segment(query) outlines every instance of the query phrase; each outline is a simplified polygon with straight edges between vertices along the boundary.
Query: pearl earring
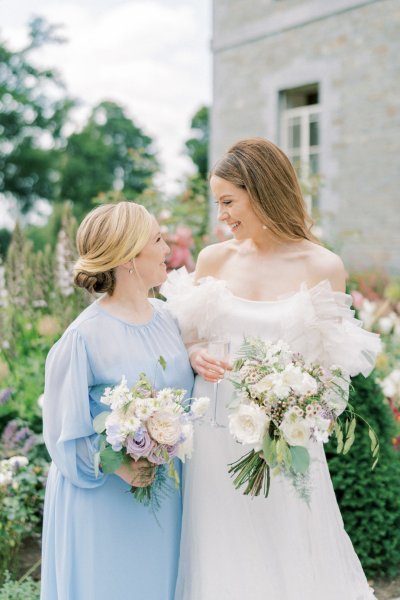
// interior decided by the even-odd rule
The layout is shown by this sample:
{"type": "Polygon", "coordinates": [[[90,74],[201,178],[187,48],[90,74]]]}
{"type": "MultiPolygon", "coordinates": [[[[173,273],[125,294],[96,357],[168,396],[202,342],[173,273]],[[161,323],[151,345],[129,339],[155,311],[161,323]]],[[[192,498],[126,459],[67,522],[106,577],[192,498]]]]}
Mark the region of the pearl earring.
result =
{"type": "Polygon", "coordinates": [[[266,224],[265,226],[264,224],[262,227],[263,230],[266,230],[267,228],[266,224]]]}
{"type": "Polygon", "coordinates": [[[134,271],[134,269],[129,269],[129,274],[132,274],[134,271]]]}

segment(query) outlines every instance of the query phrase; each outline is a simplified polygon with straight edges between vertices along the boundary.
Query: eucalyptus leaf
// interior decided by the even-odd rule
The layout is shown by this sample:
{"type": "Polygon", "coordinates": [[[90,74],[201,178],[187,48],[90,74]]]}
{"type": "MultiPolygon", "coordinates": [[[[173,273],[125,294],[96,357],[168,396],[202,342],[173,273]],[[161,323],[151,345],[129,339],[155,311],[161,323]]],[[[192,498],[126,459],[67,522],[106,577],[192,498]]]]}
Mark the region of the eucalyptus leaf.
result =
{"type": "Polygon", "coordinates": [[[165,358],[164,358],[161,354],[158,360],[158,361],[161,366],[163,370],[165,370],[167,365],[165,358]]]}
{"type": "Polygon", "coordinates": [[[302,474],[306,473],[309,467],[310,463],[310,456],[308,451],[305,447],[301,446],[288,446],[291,454],[292,462],[291,468],[295,473],[302,474]]]}
{"type": "Polygon", "coordinates": [[[103,432],[106,428],[105,422],[107,417],[110,415],[110,411],[103,411],[96,416],[93,421],[93,427],[95,431],[95,432],[99,434],[103,432]]]}
{"type": "Polygon", "coordinates": [[[107,474],[108,473],[113,473],[122,466],[124,462],[124,458],[122,454],[113,450],[111,446],[107,446],[107,447],[100,451],[100,460],[102,467],[102,471],[107,474]]]}

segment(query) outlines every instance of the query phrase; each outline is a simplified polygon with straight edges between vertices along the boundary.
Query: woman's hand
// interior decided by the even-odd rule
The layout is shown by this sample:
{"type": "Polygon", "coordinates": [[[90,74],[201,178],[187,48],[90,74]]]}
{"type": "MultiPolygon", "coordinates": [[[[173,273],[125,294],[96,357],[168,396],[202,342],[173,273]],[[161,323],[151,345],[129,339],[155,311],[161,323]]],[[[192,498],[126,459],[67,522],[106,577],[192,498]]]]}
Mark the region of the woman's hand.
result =
{"type": "Polygon", "coordinates": [[[132,460],[128,463],[123,464],[115,473],[131,486],[138,487],[146,487],[152,483],[154,479],[156,471],[156,467],[144,458],[142,458],[137,461],[132,460]]]}
{"type": "Polygon", "coordinates": [[[223,360],[217,359],[209,355],[205,348],[193,351],[190,355],[190,360],[193,370],[203,377],[204,380],[209,382],[216,383],[222,379],[226,371],[232,369],[231,365],[223,360]]]}

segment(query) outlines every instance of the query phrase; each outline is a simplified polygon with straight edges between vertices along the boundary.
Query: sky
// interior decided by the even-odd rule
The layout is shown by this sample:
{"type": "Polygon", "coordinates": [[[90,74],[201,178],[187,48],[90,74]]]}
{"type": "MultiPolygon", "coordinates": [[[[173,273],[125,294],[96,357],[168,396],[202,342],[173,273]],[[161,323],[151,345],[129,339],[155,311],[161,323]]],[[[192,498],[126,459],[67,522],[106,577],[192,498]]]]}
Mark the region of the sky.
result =
{"type": "Polygon", "coordinates": [[[32,16],[43,16],[52,24],[62,24],[61,34],[69,40],[63,45],[50,45],[35,52],[34,61],[41,66],[55,67],[61,75],[70,94],[80,100],[80,107],[73,115],[73,128],[79,128],[93,105],[104,99],[114,100],[125,107],[128,115],[154,139],[163,171],[159,179],[159,186],[168,193],[176,191],[184,175],[192,170],[191,161],[183,154],[184,142],[190,135],[190,119],[200,106],[211,102],[211,0],[34,0],[0,0],[0,37],[13,49],[21,49],[27,38],[27,24],[32,16]]]}

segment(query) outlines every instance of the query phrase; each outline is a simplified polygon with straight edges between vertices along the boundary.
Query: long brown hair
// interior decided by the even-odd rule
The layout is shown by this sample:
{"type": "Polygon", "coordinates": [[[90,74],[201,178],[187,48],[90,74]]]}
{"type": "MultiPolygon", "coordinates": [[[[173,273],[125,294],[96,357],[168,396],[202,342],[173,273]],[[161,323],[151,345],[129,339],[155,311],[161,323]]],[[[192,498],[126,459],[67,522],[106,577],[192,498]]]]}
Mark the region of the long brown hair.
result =
{"type": "Polygon", "coordinates": [[[266,225],[268,229],[280,239],[292,240],[305,239],[319,243],[318,239],[310,231],[313,221],[306,208],[298,180],[294,169],[285,153],[274,144],[266,139],[256,137],[241,140],[234,144],[228,151],[215,165],[210,172],[210,176],[215,175],[247,191],[253,209],[261,221],[266,225]]]}

